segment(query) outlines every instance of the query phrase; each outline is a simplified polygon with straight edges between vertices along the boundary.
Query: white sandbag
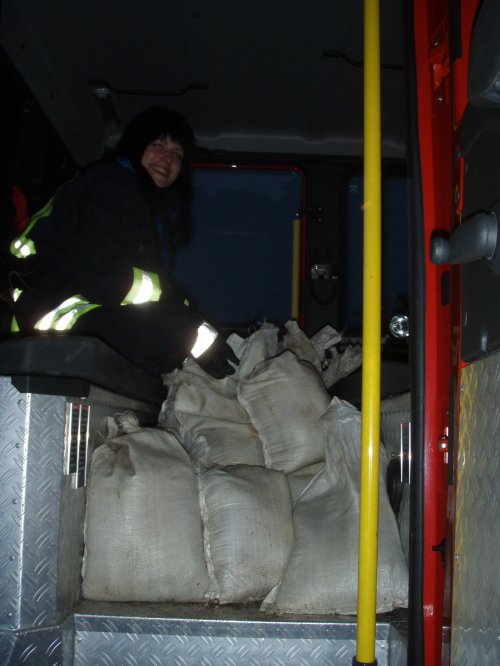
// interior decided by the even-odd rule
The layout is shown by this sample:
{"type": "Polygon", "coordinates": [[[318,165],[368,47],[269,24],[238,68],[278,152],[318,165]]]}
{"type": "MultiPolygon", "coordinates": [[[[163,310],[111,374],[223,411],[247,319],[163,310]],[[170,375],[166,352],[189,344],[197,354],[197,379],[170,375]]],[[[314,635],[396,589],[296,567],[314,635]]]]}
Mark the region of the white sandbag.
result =
{"type": "Polygon", "coordinates": [[[299,359],[310,362],[318,371],[322,375],[325,386],[329,387],[341,379],[358,369],[361,365],[361,345],[354,346],[349,345],[340,353],[335,346],[342,340],[342,335],[330,326],[325,326],[309,339],[295,321],[289,321],[285,326],[287,331],[283,340],[283,349],[293,350],[299,359]]]}
{"type": "Polygon", "coordinates": [[[158,425],[163,428],[169,429],[179,433],[181,425],[177,418],[174,408],[176,392],[177,392],[177,383],[171,380],[169,385],[166,378],[170,375],[164,375],[163,378],[168,387],[168,393],[166,398],[162,404],[158,418],[158,425]]]}
{"type": "Polygon", "coordinates": [[[292,501],[292,506],[294,506],[303,493],[319,472],[323,470],[325,465],[325,461],[321,461],[295,471],[286,475],[289,483],[292,501]]]}
{"type": "Polygon", "coordinates": [[[281,350],[280,344],[278,338],[279,330],[277,326],[265,322],[259,329],[254,332],[247,338],[243,340],[234,334],[228,337],[228,343],[240,360],[237,375],[239,379],[247,378],[255,369],[257,365],[268,359],[277,355],[281,350]]]}
{"type": "Polygon", "coordinates": [[[82,572],[84,598],[107,601],[168,601],[191,602],[203,600],[209,583],[203,548],[202,526],[199,506],[197,481],[188,455],[172,433],[158,429],[137,429],[133,432],[108,441],[96,449],[92,460],[88,486],[85,525],[85,550],[82,572]]]}
{"type": "Polygon", "coordinates": [[[171,407],[179,424],[179,432],[183,444],[193,458],[205,466],[217,465],[222,466],[237,464],[264,465],[264,461],[261,441],[244,407],[239,403],[236,393],[236,380],[232,375],[220,380],[214,379],[204,372],[199,372],[187,363],[178,379],[174,400],[171,407]]]}
{"type": "Polygon", "coordinates": [[[327,366],[323,372],[323,378],[326,386],[329,388],[342,379],[354,372],[361,367],[362,361],[362,350],[361,345],[348,345],[341,353],[333,346],[329,351],[330,358],[327,366]]]}
{"type": "MultiPolygon", "coordinates": [[[[357,610],[357,575],[358,553],[360,456],[361,429],[359,412],[346,402],[334,398],[322,421],[327,442],[325,470],[318,474],[296,503],[294,513],[295,540],[292,555],[281,582],[263,601],[262,611],[355,614],[357,610]]],[[[407,604],[407,568],[394,515],[390,506],[385,485],[386,460],[382,446],[379,485],[379,537],[377,603],[377,612],[384,612],[407,604]]]]}
{"type": "Polygon", "coordinates": [[[103,440],[108,440],[124,434],[133,432],[142,428],[137,416],[133,411],[127,410],[127,411],[116,414],[112,416],[108,416],[103,419],[103,432],[100,432],[103,440]]]}
{"type": "Polygon", "coordinates": [[[181,368],[177,368],[170,372],[162,375],[162,379],[168,390],[167,397],[162,404],[158,420],[158,426],[180,433],[181,425],[175,412],[175,401],[178,387],[182,385],[189,376],[196,375],[207,380],[211,377],[195,362],[193,358],[188,356],[185,360],[181,368]]]}
{"type": "Polygon", "coordinates": [[[203,425],[203,434],[198,434],[193,442],[188,444],[187,437],[185,446],[194,460],[204,467],[212,465],[227,466],[236,464],[257,465],[263,466],[263,455],[261,442],[252,425],[234,424],[224,425],[220,428],[214,427],[207,429],[206,421],[203,425]]]}
{"type": "Polygon", "coordinates": [[[281,330],[285,334],[281,337],[279,328],[273,324],[265,323],[247,338],[243,339],[234,334],[228,338],[228,342],[240,360],[239,377],[247,377],[255,368],[258,364],[273,357],[277,356],[286,350],[293,351],[300,360],[306,361],[315,367],[318,372],[322,373],[322,360],[327,349],[338,342],[343,337],[331,327],[327,326],[310,339],[300,328],[296,320],[289,320],[281,330]]]}
{"type": "Polygon", "coordinates": [[[324,455],[324,445],[320,422],[320,417],[328,406],[329,397],[319,374],[310,364],[299,361],[294,353],[287,350],[280,355],[260,363],[248,377],[240,379],[238,387],[238,399],[246,409],[262,441],[266,466],[289,473],[323,459],[324,455]]]}
{"type": "Polygon", "coordinates": [[[287,479],[283,473],[259,467],[241,465],[223,469],[213,468],[200,473],[200,502],[204,526],[205,554],[211,583],[209,597],[222,603],[241,602],[262,599],[279,581],[290,554],[293,538],[291,500],[287,479]]]}
{"type": "Polygon", "coordinates": [[[282,340],[283,351],[288,350],[293,351],[299,360],[306,361],[310,363],[317,371],[321,376],[322,370],[322,358],[308,337],[299,327],[296,321],[288,321],[285,325],[286,332],[282,340]]]}
{"type": "Polygon", "coordinates": [[[332,327],[333,326],[326,325],[311,337],[310,341],[316,352],[322,360],[325,356],[326,351],[330,349],[342,340],[342,334],[332,327]]]}

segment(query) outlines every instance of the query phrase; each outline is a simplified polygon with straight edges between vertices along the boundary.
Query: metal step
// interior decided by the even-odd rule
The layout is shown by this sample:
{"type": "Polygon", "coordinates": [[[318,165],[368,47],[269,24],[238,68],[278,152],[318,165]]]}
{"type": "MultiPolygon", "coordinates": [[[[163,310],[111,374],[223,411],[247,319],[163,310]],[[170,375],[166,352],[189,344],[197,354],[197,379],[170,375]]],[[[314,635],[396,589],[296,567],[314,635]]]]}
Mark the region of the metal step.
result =
{"type": "MultiPolygon", "coordinates": [[[[167,606],[160,604],[142,605],[85,603],[74,616],[75,645],[74,664],[78,666],[89,666],[119,664],[138,666],[171,664],[177,666],[238,666],[304,666],[314,665],[351,666],[356,646],[356,623],[354,618],[344,617],[333,620],[315,616],[268,616],[258,611],[257,607],[228,608],[224,607],[210,608],[195,605],[167,606]]],[[[377,622],[376,639],[376,655],[378,666],[403,666],[406,662],[405,619],[404,613],[391,614],[377,622]]]]}
{"type": "MultiPolygon", "coordinates": [[[[335,617],[284,615],[279,617],[258,612],[258,606],[209,607],[201,604],[138,604],[84,602],[60,625],[10,633],[0,633],[0,664],[7,666],[31,665],[42,666],[235,666],[242,663],[246,666],[351,666],[356,649],[356,622],[354,617],[335,617]]],[[[378,666],[406,666],[406,614],[403,610],[378,616],[376,632],[376,657],[378,666]]]]}

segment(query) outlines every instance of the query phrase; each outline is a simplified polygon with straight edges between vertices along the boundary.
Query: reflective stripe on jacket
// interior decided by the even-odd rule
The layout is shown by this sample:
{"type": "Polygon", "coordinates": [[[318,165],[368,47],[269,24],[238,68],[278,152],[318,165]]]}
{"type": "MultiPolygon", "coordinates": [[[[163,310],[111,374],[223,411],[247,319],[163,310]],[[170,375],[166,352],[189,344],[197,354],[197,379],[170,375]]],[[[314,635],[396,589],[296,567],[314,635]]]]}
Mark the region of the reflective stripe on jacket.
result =
{"type": "MultiPolygon", "coordinates": [[[[53,330],[62,331],[70,330],[78,319],[88,312],[100,306],[99,304],[92,304],[80,295],[76,295],[67,299],[36,322],[34,328],[41,331],[53,330]]],[[[133,267],[134,278],[133,285],[121,305],[132,305],[158,301],[161,295],[161,290],[159,282],[159,277],[155,274],[133,267]]]]}
{"type": "Polygon", "coordinates": [[[18,258],[23,259],[36,253],[36,248],[34,242],[27,236],[38,220],[44,217],[48,217],[52,211],[55,195],[33,216],[29,224],[11,243],[10,248],[11,253],[18,258]]]}

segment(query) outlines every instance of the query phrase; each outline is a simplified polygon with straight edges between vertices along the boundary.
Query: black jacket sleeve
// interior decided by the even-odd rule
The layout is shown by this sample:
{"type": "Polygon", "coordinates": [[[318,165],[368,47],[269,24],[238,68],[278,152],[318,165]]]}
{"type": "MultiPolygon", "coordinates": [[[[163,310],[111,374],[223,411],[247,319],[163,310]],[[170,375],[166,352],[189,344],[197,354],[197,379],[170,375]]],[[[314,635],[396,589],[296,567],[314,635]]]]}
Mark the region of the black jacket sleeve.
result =
{"type": "MultiPolygon", "coordinates": [[[[61,235],[65,237],[67,251],[59,258],[61,271],[72,285],[73,292],[81,295],[90,302],[105,305],[121,304],[133,284],[133,266],[149,271],[159,268],[151,258],[154,253],[154,238],[149,209],[137,185],[135,175],[128,170],[116,165],[95,172],[73,205],[71,223],[61,230],[61,235]]],[[[66,225],[68,220],[61,219],[59,224],[66,225]]],[[[57,200],[53,211],[57,213],[57,200]]]]}

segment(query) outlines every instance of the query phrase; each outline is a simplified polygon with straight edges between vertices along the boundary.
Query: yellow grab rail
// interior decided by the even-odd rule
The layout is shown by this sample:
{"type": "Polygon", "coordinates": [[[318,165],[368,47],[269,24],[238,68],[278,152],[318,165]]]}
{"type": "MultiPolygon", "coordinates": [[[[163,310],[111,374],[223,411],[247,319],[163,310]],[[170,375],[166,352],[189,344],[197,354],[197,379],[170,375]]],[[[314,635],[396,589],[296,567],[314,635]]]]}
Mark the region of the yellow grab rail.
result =
{"type": "Polygon", "coordinates": [[[298,217],[293,220],[293,248],[292,271],[292,292],[291,315],[291,319],[298,319],[299,315],[300,295],[300,260],[301,238],[301,219],[298,217]]]}
{"type": "Polygon", "coordinates": [[[375,664],[376,602],[377,576],[379,448],[380,430],[380,372],[381,332],[381,147],[380,124],[380,0],[364,0],[364,220],[362,385],[361,485],[358,587],[358,614],[356,660],[358,664],[375,664]]]}

